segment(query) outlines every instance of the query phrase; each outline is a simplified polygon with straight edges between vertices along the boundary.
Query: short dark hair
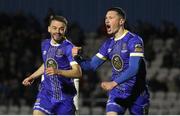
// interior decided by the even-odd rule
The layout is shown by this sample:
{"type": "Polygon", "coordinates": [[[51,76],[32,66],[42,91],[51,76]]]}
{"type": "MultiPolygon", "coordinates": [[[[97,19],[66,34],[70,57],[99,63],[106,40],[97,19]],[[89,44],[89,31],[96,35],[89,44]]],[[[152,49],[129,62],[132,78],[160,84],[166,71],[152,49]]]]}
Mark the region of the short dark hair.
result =
{"type": "Polygon", "coordinates": [[[114,11],[118,13],[123,19],[126,19],[126,14],[124,10],[122,8],[118,7],[113,7],[111,8],[110,8],[106,11],[114,11]]]}
{"type": "Polygon", "coordinates": [[[52,15],[49,20],[49,26],[53,20],[56,20],[62,22],[67,26],[68,22],[66,18],[62,16],[54,15],[52,15]]]}

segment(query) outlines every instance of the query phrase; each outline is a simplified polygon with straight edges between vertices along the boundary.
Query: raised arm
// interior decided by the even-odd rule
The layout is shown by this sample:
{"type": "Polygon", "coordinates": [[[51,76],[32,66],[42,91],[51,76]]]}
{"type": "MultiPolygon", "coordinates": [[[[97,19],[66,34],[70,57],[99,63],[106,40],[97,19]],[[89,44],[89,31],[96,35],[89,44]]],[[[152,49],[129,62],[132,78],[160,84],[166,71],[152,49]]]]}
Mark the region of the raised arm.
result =
{"type": "Polygon", "coordinates": [[[95,55],[95,57],[94,55],[91,59],[87,60],[83,60],[79,62],[80,65],[82,69],[86,71],[91,70],[95,71],[96,69],[102,65],[105,61],[105,60],[100,59],[100,58],[95,55]]]}
{"type": "Polygon", "coordinates": [[[72,52],[72,54],[75,59],[80,65],[83,71],[84,69],[84,71],[93,70],[94,71],[103,64],[106,60],[106,58],[103,58],[101,54],[99,53],[96,54],[96,55],[89,59],[83,59],[82,56],[81,56],[78,54],[80,49],[83,49],[80,47],[73,47],[72,52]]]}

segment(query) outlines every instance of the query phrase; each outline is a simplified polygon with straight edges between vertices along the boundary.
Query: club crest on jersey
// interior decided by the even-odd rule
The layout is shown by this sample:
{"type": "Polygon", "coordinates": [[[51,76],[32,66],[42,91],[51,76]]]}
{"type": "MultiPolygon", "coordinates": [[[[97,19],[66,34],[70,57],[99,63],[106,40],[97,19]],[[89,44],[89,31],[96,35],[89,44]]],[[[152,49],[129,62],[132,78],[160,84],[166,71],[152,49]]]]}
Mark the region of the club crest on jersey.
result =
{"type": "Polygon", "coordinates": [[[122,53],[127,52],[127,45],[128,44],[124,43],[123,42],[121,51],[122,53]]]}
{"type": "Polygon", "coordinates": [[[43,53],[43,55],[46,55],[47,51],[44,50],[43,53]]]}
{"type": "Polygon", "coordinates": [[[143,48],[141,44],[136,44],[135,46],[135,50],[133,51],[138,52],[142,52],[143,50],[143,48]]]}
{"type": "Polygon", "coordinates": [[[57,57],[62,57],[63,55],[63,51],[61,49],[57,49],[56,56],[57,57]]]}
{"type": "Polygon", "coordinates": [[[121,71],[123,67],[123,62],[121,57],[117,54],[116,54],[112,57],[111,62],[112,64],[114,69],[117,71],[121,71]]]}
{"type": "Polygon", "coordinates": [[[58,68],[58,64],[57,63],[54,59],[50,58],[46,60],[46,68],[47,68],[51,67],[57,69],[58,68]]]}

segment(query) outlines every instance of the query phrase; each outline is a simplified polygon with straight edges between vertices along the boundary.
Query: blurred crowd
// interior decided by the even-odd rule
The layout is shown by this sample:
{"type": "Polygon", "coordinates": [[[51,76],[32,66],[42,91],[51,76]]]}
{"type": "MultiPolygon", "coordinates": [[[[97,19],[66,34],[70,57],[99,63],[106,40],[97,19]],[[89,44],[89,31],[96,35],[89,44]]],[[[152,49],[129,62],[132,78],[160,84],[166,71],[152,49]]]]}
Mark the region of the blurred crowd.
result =
{"type": "MultiPolygon", "coordinates": [[[[26,15],[19,12],[15,14],[0,13],[0,80],[0,105],[7,105],[5,106],[14,105],[20,106],[23,104],[30,106],[32,106],[34,102],[38,89],[38,85],[40,82],[40,80],[36,81],[31,87],[23,87],[21,83],[23,79],[29,75],[39,67],[42,62],[40,44],[43,39],[49,36],[47,33],[47,26],[49,14],[45,18],[43,26],[33,15],[26,15]]],[[[147,22],[137,21],[137,23],[132,26],[127,24],[127,28],[131,31],[138,34],[143,38],[145,47],[145,57],[147,61],[148,65],[147,69],[148,69],[147,75],[150,91],[153,92],[162,91],[167,92],[172,91],[176,92],[180,92],[180,76],[179,72],[180,66],[180,46],[178,45],[180,40],[180,34],[178,28],[172,22],[164,21],[158,26],[151,25],[147,22]],[[171,73],[171,70],[175,71],[175,73],[171,73]]],[[[101,44],[107,37],[104,25],[100,26],[96,31],[90,33],[84,32],[82,28],[76,23],[71,23],[68,30],[67,34],[69,39],[77,46],[83,46],[83,55],[88,58],[95,54],[101,44]]],[[[80,96],[82,100],[88,98],[106,98],[106,93],[100,88],[100,84],[102,80],[110,80],[111,70],[110,64],[106,64],[96,72],[91,71],[89,72],[84,72],[83,78],[80,82],[80,96]]],[[[93,101],[84,100],[81,105],[89,105],[93,101]]],[[[99,104],[103,106],[106,104],[99,104]]]]}

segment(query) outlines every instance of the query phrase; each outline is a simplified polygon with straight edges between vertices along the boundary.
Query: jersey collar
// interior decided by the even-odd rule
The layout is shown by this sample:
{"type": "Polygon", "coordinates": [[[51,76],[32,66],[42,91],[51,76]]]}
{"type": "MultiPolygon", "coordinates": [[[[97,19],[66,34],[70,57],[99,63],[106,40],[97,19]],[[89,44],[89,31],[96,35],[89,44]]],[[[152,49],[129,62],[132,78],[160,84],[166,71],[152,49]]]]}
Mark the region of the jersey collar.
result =
{"type": "Polygon", "coordinates": [[[128,30],[124,30],[123,36],[122,34],[119,38],[114,38],[114,41],[117,41],[123,38],[129,31],[128,30]]]}
{"type": "Polygon", "coordinates": [[[56,43],[58,44],[54,44],[52,41],[52,38],[50,42],[50,43],[52,46],[56,46],[56,47],[60,45],[61,44],[56,43]]]}

